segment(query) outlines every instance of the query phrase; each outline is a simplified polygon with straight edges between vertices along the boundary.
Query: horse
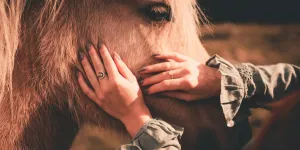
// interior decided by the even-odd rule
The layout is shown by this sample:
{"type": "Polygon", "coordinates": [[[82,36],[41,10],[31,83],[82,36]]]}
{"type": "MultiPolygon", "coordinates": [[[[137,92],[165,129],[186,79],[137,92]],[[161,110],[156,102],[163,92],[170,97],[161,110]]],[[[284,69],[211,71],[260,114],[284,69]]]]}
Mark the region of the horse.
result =
{"type": "MultiPolygon", "coordinates": [[[[194,0],[177,1],[173,0],[44,0],[1,0],[0,5],[0,18],[1,22],[0,33],[0,64],[1,68],[0,75],[0,141],[1,149],[69,149],[79,130],[87,125],[93,127],[96,133],[102,134],[102,139],[112,139],[105,148],[119,148],[121,144],[129,142],[130,138],[121,122],[111,117],[98,107],[82,93],[78,85],[75,70],[81,68],[78,58],[78,51],[85,52],[85,44],[90,43],[97,46],[104,42],[108,49],[119,54],[134,74],[139,78],[138,70],[145,65],[157,63],[153,58],[153,54],[165,52],[177,52],[188,56],[200,62],[205,62],[210,57],[199,40],[200,29],[200,22],[206,20],[194,0]]],[[[184,135],[180,141],[183,149],[240,149],[251,137],[251,131],[247,121],[243,121],[232,128],[228,128],[219,101],[219,97],[189,103],[174,99],[163,97],[159,95],[145,95],[145,101],[153,116],[161,118],[168,122],[185,128],[184,135]]]]}

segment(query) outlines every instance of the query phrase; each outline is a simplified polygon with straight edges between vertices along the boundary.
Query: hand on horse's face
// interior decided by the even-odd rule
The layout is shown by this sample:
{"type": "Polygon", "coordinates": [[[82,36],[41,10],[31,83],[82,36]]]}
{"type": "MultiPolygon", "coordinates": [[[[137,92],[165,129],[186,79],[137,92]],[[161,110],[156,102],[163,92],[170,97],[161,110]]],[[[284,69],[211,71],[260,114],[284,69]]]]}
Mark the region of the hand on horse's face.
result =
{"type": "Polygon", "coordinates": [[[155,58],[161,60],[165,60],[164,62],[148,66],[142,68],[140,72],[142,75],[155,73],[155,75],[145,78],[139,82],[141,86],[149,86],[146,91],[147,94],[152,94],[159,93],[166,96],[187,101],[197,100],[211,97],[216,96],[220,94],[221,82],[221,74],[217,69],[211,68],[190,58],[180,54],[171,52],[171,53],[160,54],[154,55],[155,58]]]}
{"type": "Polygon", "coordinates": [[[149,111],[144,102],[143,96],[135,76],[132,73],[126,65],[121,59],[119,55],[116,54],[112,57],[107,49],[103,44],[100,49],[100,57],[97,53],[95,49],[92,45],[88,45],[87,47],[90,58],[93,65],[90,64],[89,61],[84,53],[80,53],[81,63],[84,69],[86,75],[94,90],[89,87],[85,81],[82,73],[78,72],[78,81],[83,92],[91,99],[97,104],[105,111],[112,116],[118,119],[123,122],[131,136],[134,137],[139,130],[147,121],[151,119],[151,115],[149,111]],[[100,58],[103,60],[103,64],[100,58]]]}

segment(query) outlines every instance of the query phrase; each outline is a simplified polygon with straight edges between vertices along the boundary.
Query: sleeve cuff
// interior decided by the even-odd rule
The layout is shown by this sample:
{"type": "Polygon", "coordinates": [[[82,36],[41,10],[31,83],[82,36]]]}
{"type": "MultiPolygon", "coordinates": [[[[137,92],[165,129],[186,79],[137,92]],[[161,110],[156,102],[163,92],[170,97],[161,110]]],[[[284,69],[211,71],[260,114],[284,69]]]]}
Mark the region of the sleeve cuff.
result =
{"type": "MultiPolygon", "coordinates": [[[[135,137],[132,142],[132,145],[123,145],[127,147],[129,146],[132,147],[136,147],[136,146],[142,149],[154,149],[160,147],[161,145],[178,138],[180,139],[183,133],[184,129],[180,127],[173,125],[171,125],[160,119],[152,119],[146,123],[140,130],[135,137]]],[[[180,144],[178,143],[174,143],[174,145],[176,145],[180,146],[180,144]]],[[[175,142],[178,141],[179,140],[175,140],[175,142]]]]}
{"type": "Polygon", "coordinates": [[[206,63],[206,65],[213,68],[217,68],[218,70],[221,74],[221,91],[220,100],[222,109],[225,116],[226,122],[228,127],[233,127],[235,124],[235,118],[240,108],[243,98],[244,100],[246,90],[244,84],[243,79],[240,74],[239,72],[234,65],[230,63],[221,57],[217,55],[213,55],[206,63]]]}

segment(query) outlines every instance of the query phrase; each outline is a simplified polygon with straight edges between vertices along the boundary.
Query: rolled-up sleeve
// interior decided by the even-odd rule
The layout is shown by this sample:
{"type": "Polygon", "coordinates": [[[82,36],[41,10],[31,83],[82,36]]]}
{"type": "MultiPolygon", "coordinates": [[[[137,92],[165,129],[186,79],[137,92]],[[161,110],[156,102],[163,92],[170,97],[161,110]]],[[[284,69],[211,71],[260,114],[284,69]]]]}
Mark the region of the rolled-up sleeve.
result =
{"type": "Polygon", "coordinates": [[[267,66],[256,66],[250,63],[232,64],[216,54],[207,61],[206,65],[210,67],[217,68],[222,75],[221,80],[221,91],[220,100],[224,115],[227,122],[227,126],[230,127],[234,126],[236,117],[242,104],[243,100],[250,99],[256,95],[260,95],[264,97],[262,100],[265,102],[270,102],[282,98],[287,91],[299,88],[300,68],[297,66],[289,64],[279,64],[267,66]]]}
{"type": "Polygon", "coordinates": [[[136,136],[132,141],[131,144],[123,145],[122,144],[121,150],[151,150],[155,149],[170,150],[180,150],[181,148],[179,141],[183,133],[183,128],[173,125],[171,125],[160,119],[152,119],[143,126],[140,130],[136,136]]]}

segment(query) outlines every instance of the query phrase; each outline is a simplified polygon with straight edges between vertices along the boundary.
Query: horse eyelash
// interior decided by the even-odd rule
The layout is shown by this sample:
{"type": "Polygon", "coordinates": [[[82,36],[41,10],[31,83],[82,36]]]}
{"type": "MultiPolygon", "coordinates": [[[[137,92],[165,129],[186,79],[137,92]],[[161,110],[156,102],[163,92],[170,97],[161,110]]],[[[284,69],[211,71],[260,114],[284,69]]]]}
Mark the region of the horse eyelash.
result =
{"type": "Polygon", "coordinates": [[[140,10],[144,16],[145,16],[152,21],[159,22],[165,21],[169,22],[173,20],[173,16],[172,12],[171,7],[163,3],[153,3],[155,4],[150,4],[140,9],[140,10]],[[163,10],[158,10],[161,8],[163,10]]]}

